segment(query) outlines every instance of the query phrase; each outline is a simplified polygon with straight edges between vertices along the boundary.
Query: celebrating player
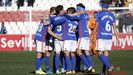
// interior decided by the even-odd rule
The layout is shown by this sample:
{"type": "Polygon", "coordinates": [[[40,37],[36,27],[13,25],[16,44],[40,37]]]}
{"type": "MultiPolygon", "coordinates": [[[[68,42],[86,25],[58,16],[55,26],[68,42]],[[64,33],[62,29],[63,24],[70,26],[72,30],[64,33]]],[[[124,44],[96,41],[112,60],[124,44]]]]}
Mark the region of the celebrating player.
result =
{"type": "Polygon", "coordinates": [[[69,15],[64,14],[66,15],[64,16],[71,20],[78,20],[79,21],[78,24],[79,24],[78,27],[78,36],[79,34],[78,39],[79,37],[78,41],[78,45],[77,52],[78,56],[80,56],[80,57],[83,62],[83,64],[87,66],[88,70],[88,71],[95,72],[95,70],[93,68],[92,58],[89,53],[89,49],[90,51],[89,46],[89,42],[90,44],[89,39],[89,34],[88,27],[87,29],[89,17],[87,13],[85,13],[85,6],[81,3],[79,3],[79,5],[78,3],[76,7],[78,12],[83,12],[80,14],[75,16],[69,15]],[[84,54],[81,52],[84,51],[84,54]]]}
{"type": "Polygon", "coordinates": [[[98,31],[97,40],[98,38],[97,43],[97,48],[99,57],[103,64],[103,69],[101,75],[106,75],[105,73],[106,71],[106,67],[108,71],[108,75],[111,75],[111,73],[114,67],[110,65],[108,55],[109,57],[109,51],[111,50],[112,44],[112,27],[118,41],[118,35],[116,29],[115,21],[115,17],[113,13],[111,13],[108,9],[109,4],[101,2],[103,3],[101,3],[102,9],[102,10],[97,13],[96,16],[96,23],[97,21],[95,29],[93,34],[95,33],[98,28],[98,31]]]}
{"type": "MultiPolygon", "coordinates": [[[[51,30],[46,31],[48,32],[46,36],[46,55],[45,55],[45,63],[46,63],[46,73],[49,74],[53,73],[51,70],[50,67],[49,67],[50,65],[49,65],[50,63],[49,63],[50,56],[53,49],[53,37],[50,34],[54,34],[51,30]],[[49,34],[49,33],[51,33],[49,34]]],[[[50,13],[49,16],[55,16],[54,14],[55,14],[55,9],[56,7],[52,7],[50,8],[50,13]]],[[[55,36],[53,35],[53,36],[55,36]]],[[[48,27],[49,28],[49,27],[48,27]]]]}
{"type": "MultiPolygon", "coordinates": [[[[89,26],[91,33],[90,31],[91,35],[89,36],[91,36],[93,31],[94,31],[96,23],[96,17],[95,16],[97,12],[94,12],[94,13],[90,19],[89,22],[89,26]]],[[[96,35],[94,35],[92,40],[90,40],[91,42],[91,46],[90,47],[94,56],[98,55],[95,53],[97,53],[96,50],[96,37],[97,33],[94,34],[96,35]]]]}
{"type": "MultiPolygon", "coordinates": [[[[64,29],[64,37],[63,35],[64,39],[63,37],[64,41],[64,46],[63,50],[65,54],[66,68],[67,71],[66,74],[75,73],[75,69],[76,61],[75,54],[77,46],[77,41],[76,32],[75,34],[76,30],[77,27],[78,23],[79,22],[73,21],[71,21],[67,19],[67,22],[66,20],[64,27],[63,25],[64,29]],[[70,58],[70,52],[71,54],[71,61],[70,58]],[[70,67],[71,65],[72,67],[73,68],[70,67]],[[72,62],[72,66],[71,64],[72,62]]],[[[70,14],[72,14],[76,12],[76,9],[73,7],[71,7],[67,9],[67,13],[70,14]]]]}
{"type": "Polygon", "coordinates": [[[46,73],[42,71],[41,66],[43,60],[43,56],[45,51],[46,46],[45,43],[46,40],[45,39],[46,35],[47,27],[50,22],[47,20],[45,20],[49,17],[44,17],[44,19],[42,19],[39,25],[36,33],[35,36],[36,50],[37,54],[36,61],[36,69],[35,73],[38,74],[46,74],[46,73]]]}
{"type": "MultiPolygon", "coordinates": [[[[63,35],[63,26],[62,28],[64,21],[65,23],[65,17],[63,16],[64,12],[63,7],[62,5],[58,5],[56,8],[56,16],[52,16],[50,17],[52,25],[53,26],[49,27],[49,30],[53,29],[56,35],[61,36],[63,35]]],[[[55,47],[55,55],[56,53],[55,58],[55,63],[56,73],[59,74],[60,73],[59,68],[59,66],[60,62],[59,64],[60,60],[60,53],[62,49],[63,51],[63,41],[61,40],[55,39],[54,43],[55,47]]]]}

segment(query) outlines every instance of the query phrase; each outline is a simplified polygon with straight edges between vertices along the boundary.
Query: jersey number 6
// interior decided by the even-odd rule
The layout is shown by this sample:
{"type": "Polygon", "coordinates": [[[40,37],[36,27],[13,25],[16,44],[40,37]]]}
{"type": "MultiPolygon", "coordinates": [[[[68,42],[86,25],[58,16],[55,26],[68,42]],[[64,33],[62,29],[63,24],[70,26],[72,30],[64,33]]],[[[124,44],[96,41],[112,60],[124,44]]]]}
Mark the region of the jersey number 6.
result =
{"type": "Polygon", "coordinates": [[[106,24],[105,29],[107,30],[105,31],[110,31],[111,29],[111,25],[108,23],[111,21],[107,21],[106,24]]]}

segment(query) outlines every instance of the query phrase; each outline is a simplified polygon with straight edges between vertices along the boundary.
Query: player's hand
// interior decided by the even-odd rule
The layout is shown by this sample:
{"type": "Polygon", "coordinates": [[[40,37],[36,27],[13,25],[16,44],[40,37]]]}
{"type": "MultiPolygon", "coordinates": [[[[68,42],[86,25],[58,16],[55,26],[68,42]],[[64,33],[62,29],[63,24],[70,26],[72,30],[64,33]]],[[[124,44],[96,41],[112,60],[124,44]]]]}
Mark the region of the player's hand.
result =
{"type": "Polygon", "coordinates": [[[93,41],[93,35],[90,36],[90,41],[93,41]]]}
{"type": "Polygon", "coordinates": [[[58,38],[61,42],[62,41],[62,37],[60,36],[58,36],[57,40],[58,38]]]}
{"type": "Polygon", "coordinates": [[[116,42],[119,46],[120,43],[119,38],[120,37],[116,36],[116,42]]]}
{"type": "Polygon", "coordinates": [[[75,28],[73,28],[72,31],[75,32],[78,30],[75,28]]]}

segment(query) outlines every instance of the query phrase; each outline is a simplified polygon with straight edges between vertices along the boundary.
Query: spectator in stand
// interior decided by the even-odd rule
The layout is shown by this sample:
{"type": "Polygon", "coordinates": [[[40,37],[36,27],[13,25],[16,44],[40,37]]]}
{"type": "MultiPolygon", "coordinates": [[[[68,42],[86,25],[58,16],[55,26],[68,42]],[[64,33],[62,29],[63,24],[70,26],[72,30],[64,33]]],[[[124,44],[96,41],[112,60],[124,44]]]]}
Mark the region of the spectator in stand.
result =
{"type": "Polygon", "coordinates": [[[7,32],[5,25],[4,27],[4,22],[1,22],[1,25],[0,34],[6,34],[7,32]]]}
{"type": "Polygon", "coordinates": [[[126,4],[124,4],[124,0],[115,0],[116,2],[115,7],[122,7],[126,4]]]}
{"type": "Polygon", "coordinates": [[[24,0],[17,0],[17,5],[19,10],[20,6],[23,6],[24,4],[24,0]]]}
{"type": "Polygon", "coordinates": [[[0,6],[3,6],[4,5],[3,0],[0,0],[0,6]]]}
{"type": "Polygon", "coordinates": [[[32,6],[33,7],[35,0],[27,0],[28,4],[28,6],[32,6]]]}
{"type": "Polygon", "coordinates": [[[5,0],[5,6],[11,6],[12,4],[12,0],[5,0]]]}

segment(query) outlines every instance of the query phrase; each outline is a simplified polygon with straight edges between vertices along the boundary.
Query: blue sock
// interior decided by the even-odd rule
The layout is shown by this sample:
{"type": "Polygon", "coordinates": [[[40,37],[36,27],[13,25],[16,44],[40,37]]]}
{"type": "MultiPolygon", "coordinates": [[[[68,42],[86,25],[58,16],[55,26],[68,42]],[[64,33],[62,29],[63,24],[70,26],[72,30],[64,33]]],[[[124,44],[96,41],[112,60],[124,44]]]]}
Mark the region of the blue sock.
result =
{"type": "Polygon", "coordinates": [[[39,70],[41,68],[41,64],[42,62],[41,58],[36,58],[36,70],[39,70]]]}
{"type": "Polygon", "coordinates": [[[65,58],[63,55],[62,60],[62,67],[65,71],[66,68],[66,65],[65,58]]]}
{"type": "Polygon", "coordinates": [[[80,66],[81,60],[80,56],[76,55],[76,65],[75,70],[80,71],[80,66]]]}
{"type": "Polygon", "coordinates": [[[49,57],[47,56],[45,56],[45,58],[46,70],[50,69],[49,68],[49,57]]]}
{"type": "Polygon", "coordinates": [[[70,71],[70,57],[69,56],[65,56],[66,63],[67,69],[67,71],[70,71]]]}
{"type": "Polygon", "coordinates": [[[103,74],[105,75],[106,73],[106,66],[107,65],[103,64],[102,73],[103,74]]]}
{"type": "Polygon", "coordinates": [[[89,55],[86,56],[86,57],[88,61],[89,65],[93,67],[92,57],[89,55]]]}
{"type": "Polygon", "coordinates": [[[76,57],[74,56],[71,57],[72,63],[72,70],[75,70],[76,62],[76,57]]]}
{"type": "Polygon", "coordinates": [[[56,70],[59,70],[60,58],[60,54],[56,54],[55,59],[55,66],[56,70]]]}
{"type": "Polygon", "coordinates": [[[108,70],[110,68],[110,64],[108,59],[109,58],[103,55],[100,55],[99,57],[103,64],[105,64],[108,70]]]}
{"type": "Polygon", "coordinates": [[[87,68],[84,64],[84,70],[87,70],[87,68]]]}
{"type": "Polygon", "coordinates": [[[85,55],[81,54],[80,56],[82,61],[85,66],[87,66],[88,69],[90,66],[88,63],[86,58],[85,55]]]}

